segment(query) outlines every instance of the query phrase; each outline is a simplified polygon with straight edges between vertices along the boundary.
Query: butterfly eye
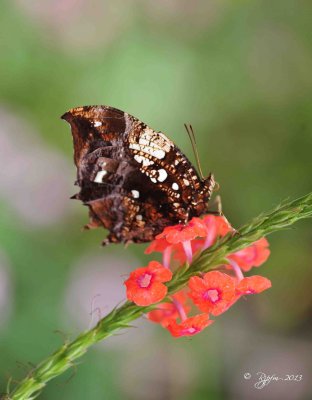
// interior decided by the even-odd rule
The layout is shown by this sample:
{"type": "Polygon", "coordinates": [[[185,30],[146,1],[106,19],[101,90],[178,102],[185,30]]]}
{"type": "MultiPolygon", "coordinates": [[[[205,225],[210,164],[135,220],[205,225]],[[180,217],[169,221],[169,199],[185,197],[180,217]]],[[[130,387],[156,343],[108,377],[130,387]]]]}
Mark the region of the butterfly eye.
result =
{"type": "Polygon", "coordinates": [[[103,179],[105,175],[106,176],[107,175],[107,171],[105,170],[101,170],[103,171],[99,171],[96,176],[94,180],[95,183],[103,183],[103,179]]]}

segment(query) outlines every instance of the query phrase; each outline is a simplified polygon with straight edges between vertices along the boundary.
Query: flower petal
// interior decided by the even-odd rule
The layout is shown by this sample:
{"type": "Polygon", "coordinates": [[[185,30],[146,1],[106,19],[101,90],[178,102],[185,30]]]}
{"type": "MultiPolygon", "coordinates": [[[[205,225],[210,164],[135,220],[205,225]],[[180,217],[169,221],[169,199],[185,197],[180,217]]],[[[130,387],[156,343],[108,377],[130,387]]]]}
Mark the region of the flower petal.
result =
{"type": "Polygon", "coordinates": [[[175,337],[188,336],[192,336],[202,331],[206,327],[214,322],[213,320],[209,320],[209,314],[200,314],[193,317],[187,318],[184,322],[178,323],[175,321],[170,322],[167,328],[171,334],[175,337]]]}
{"type": "Polygon", "coordinates": [[[259,293],[271,287],[272,285],[270,280],[264,277],[255,275],[256,276],[247,277],[241,280],[238,285],[237,284],[236,290],[238,294],[248,294],[259,293]]]}
{"type": "Polygon", "coordinates": [[[172,278],[172,273],[169,269],[162,266],[163,265],[156,261],[150,261],[148,265],[148,270],[155,275],[154,281],[157,282],[166,282],[171,280],[172,278]]]}
{"type": "Polygon", "coordinates": [[[235,279],[228,275],[217,271],[211,271],[206,273],[203,278],[196,277],[192,277],[189,282],[189,287],[191,290],[188,296],[192,299],[194,303],[201,311],[210,313],[214,315],[218,315],[227,310],[234,300],[236,294],[235,291],[235,279]]]}
{"type": "Polygon", "coordinates": [[[270,254],[270,250],[268,248],[269,244],[266,238],[262,238],[251,245],[239,251],[232,254],[227,258],[233,259],[243,271],[249,271],[252,267],[256,266],[257,267],[264,263],[268,258],[270,254]]]}

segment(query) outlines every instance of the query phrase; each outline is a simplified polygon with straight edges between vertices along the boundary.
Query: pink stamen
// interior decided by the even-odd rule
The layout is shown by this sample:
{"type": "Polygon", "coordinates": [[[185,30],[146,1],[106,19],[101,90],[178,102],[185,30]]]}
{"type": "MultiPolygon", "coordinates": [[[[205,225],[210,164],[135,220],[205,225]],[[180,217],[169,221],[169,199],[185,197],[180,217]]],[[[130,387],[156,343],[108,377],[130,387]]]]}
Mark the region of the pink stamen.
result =
{"type": "Polygon", "coordinates": [[[152,279],[152,275],[147,273],[144,273],[146,274],[140,276],[137,280],[138,284],[141,288],[145,288],[149,287],[150,284],[152,279]]]}
{"type": "Polygon", "coordinates": [[[219,291],[216,289],[208,289],[204,294],[204,298],[209,300],[213,303],[215,303],[219,301],[220,299],[219,291]]]}
{"type": "Polygon", "coordinates": [[[188,241],[184,241],[182,242],[184,251],[188,262],[190,265],[192,261],[192,255],[193,257],[191,242],[189,239],[188,241]]]}
{"type": "Polygon", "coordinates": [[[163,252],[163,265],[164,267],[169,269],[170,267],[170,262],[172,250],[172,246],[168,246],[163,252]]]}
{"type": "Polygon", "coordinates": [[[189,328],[182,330],[181,333],[182,335],[189,334],[193,335],[194,334],[200,331],[199,330],[199,329],[193,327],[189,327],[189,328]]]}
{"type": "Polygon", "coordinates": [[[215,240],[216,236],[216,225],[213,219],[210,221],[212,222],[209,227],[207,235],[203,246],[203,250],[205,250],[213,244],[215,240]]]}
{"type": "Polygon", "coordinates": [[[182,305],[177,299],[173,298],[172,300],[180,316],[182,322],[186,320],[187,318],[187,316],[184,309],[182,305]]]}
{"type": "Polygon", "coordinates": [[[235,273],[238,280],[238,281],[242,281],[240,280],[244,279],[244,276],[239,266],[234,260],[228,259],[227,259],[229,263],[232,267],[235,273]]]}

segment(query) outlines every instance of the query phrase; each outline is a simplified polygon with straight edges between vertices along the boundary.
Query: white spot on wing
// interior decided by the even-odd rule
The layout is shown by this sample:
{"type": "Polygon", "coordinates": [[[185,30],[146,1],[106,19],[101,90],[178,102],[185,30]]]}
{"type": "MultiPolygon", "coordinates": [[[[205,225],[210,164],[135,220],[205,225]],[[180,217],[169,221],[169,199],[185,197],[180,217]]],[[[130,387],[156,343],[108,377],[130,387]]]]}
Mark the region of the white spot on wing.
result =
{"type": "Polygon", "coordinates": [[[155,164],[153,163],[155,162],[146,158],[144,158],[143,162],[143,166],[147,166],[155,164]]]}
{"type": "Polygon", "coordinates": [[[148,137],[152,137],[154,134],[155,133],[151,128],[147,127],[146,127],[144,131],[145,136],[148,137]]]}
{"type": "Polygon", "coordinates": [[[139,198],[140,196],[140,195],[139,191],[135,190],[133,190],[131,191],[133,198],[139,198]]]}
{"type": "Polygon", "coordinates": [[[136,218],[138,221],[142,221],[143,217],[142,215],[138,214],[136,217],[136,218]]]}
{"type": "Polygon", "coordinates": [[[130,149],[139,150],[141,149],[140,145],[136,143],[130,143],[129,146],[130,149]]]}
{"type": "Polygon", "coordinates": [[[142,165],[145,166],[153,165],[154,163],[153,161],[148,159],[148,158],[143,157],[143,160],[142,165]]]}
{"type": "Polygon", "coordinates": [[[172,185],[172,189],[175,190],[179,190],[179,185],[178,184],[174,182],[172,185]]]}
{"type": "Polygon", "coordinates": [[[156,149],[158,150],[153,150],[152,153],[153,156],[159,159],[163,159],[164,158],[166,154],[164,150],[160,149],[156,149]]]}
{"type": "Polygon", "coordinates": [[[154,161],[150,160],[147,158],[143,156],[138,155],[134,155],[134,158],[137,162],[142,163],[143,166],[149,166],[154,164],[154,161]]]}
{"type": "Polygon", "coordinates": [[[150,145],[150,141],[149,141],[144,138],[140,138],[139,140],[139,144],[142,145],[148,146],[150,145]]]}
{"type": "MultiPolygon", "coordinates": [[[[164,150],[160,149],[156,149],[152,147],[145,145],[140,145],[135,143],[131,143],[129,147],[130,147],[130,149],[138,150],[141,152],[146,153],[154,157],[159,159],[163,159],[164,158],[166,154],[164,150]]],[[[140,140],[142,140],[141,138],[140,140]]]]}
{"type": "Polygon", "coordinates": [[[102,122],[98,121],[94,121],[94,125],[93,123],[94,127],[98,127],[102,125],[102,122]]]}
{"type": "Polygon", "coordinates": [[[139,163],[143,163],[142,162],[144,158],[145,157],[143,157],[139,155],[134,155],[134,159],[139,163]]]}
{"type": "Polygon", "coordinates": [[[161,169],[158,172],[159,176],[158,177],[158,181],[160,182],[164,182],[166,179],[168,175],[166,171],[167,170],[161,169]]]}
{"type": "Polygon", "coordinates": [[[103,178],[107,173],[107,171],[105,170],[101,170],[103,171],[99,171],[96,176],[94,180],[94,182],[98,183],[102,183],[103,182],[103,178]]]}
{"type": "Polygon", "coordinates": [[[187,179],[183,179],[184,184],[187,186],[191,185],[190,184],[190,183],[187,179]]]}

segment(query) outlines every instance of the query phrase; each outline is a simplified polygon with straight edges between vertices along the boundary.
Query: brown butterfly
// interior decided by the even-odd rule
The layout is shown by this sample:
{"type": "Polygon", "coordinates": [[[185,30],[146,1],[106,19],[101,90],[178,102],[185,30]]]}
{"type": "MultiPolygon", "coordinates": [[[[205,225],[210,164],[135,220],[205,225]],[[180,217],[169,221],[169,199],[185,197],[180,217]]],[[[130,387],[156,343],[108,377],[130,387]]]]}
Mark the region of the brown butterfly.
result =
{"type": "MultiPolygon", "coordinates": [[[[163,133],[155,131],[136,118],[120,110],[107,106],[84,106],[71,109],[61,117],[71,124],[74,146],[74,159],[77,169],[77,183],[82,190],[72,198],[81,200],[90,209],[90,221],[86,228],[105,227],[110,233],[103,243],[132,242],[141,243],[150,241],[167,226],[186,222],[193,217],[207,212],[209,200],[215,185],[212,173],[205,179],[199,175],[185,155],[163,133]]],[[[189,134],[194,148],[194,136],[192,130],[189,134]]]]}

